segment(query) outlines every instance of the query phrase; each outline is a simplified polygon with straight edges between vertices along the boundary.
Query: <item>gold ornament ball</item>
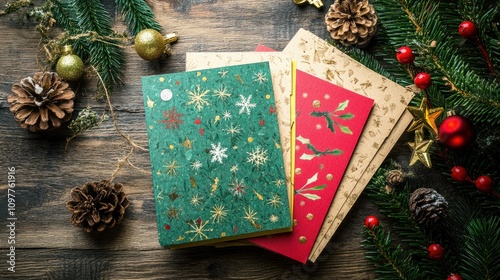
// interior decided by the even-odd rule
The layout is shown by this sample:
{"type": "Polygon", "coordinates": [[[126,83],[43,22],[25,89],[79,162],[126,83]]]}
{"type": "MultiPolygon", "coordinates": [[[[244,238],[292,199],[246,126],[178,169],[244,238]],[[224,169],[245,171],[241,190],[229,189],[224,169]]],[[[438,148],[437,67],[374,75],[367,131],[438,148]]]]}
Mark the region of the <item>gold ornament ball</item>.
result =
{"type": "Polygon", "coordinates": [[[56,67],[57,74],[63,79],[67,81],[77,81],[83,76],[84,72],[84,64],[80,57],[71,53],[62,56],[58,61],[56,67]]]}
{"type": "Polygon", "coordinates": [[[149,61],[153,61],[158,59],[164,54],[165,50],[165,41],[162,35],[157,31],[153,29],[144,29],[137,34],[135,38],[134,46],[137,53],[140,57],[144,59],[149,61]]]}

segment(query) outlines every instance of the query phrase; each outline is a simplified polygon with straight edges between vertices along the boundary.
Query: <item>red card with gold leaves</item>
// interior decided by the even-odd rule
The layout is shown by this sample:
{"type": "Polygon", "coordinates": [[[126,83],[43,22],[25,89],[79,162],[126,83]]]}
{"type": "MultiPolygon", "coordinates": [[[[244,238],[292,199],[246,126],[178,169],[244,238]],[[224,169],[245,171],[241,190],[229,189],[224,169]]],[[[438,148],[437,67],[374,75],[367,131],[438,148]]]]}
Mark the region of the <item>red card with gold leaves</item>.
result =
{"type": "Polygon", "coordinates": [[[294,191],[294,225],[293,232],[251,239],[253,243],[301,262],[306,263],[329,208],[372,108],[374,101],[367,97],[350,91],[297,69],[296,74],[296,93],[295,148],[294,191]]]}

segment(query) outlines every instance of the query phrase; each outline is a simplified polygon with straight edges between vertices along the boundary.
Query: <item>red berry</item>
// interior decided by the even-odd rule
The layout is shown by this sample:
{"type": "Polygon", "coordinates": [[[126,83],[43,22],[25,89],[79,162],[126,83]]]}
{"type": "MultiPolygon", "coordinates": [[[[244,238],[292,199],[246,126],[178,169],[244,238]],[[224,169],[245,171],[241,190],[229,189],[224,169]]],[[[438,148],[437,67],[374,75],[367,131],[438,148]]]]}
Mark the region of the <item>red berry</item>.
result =
{"type": "Polygon", "coordinates": [[[378,218],[375,216],[368,216],[365,218],[364,225],[371,230],[374,226],[375,227],[379,226],[380,223],[378,218]]]}
{"type": "Polygon", "coordinates": [[[167,230],[170,230],[171,226],[168,224],[167,224],[163,227],[167,230]]]}
{"type": "Polygon", "coordinates": [[[431,77],[428,73],[422,72],[416,75],[414,79],[414,82],[417,87],[421,89],[427,89],[431,84],[431,77]]]}
{"type": "Polygon", "coordinates": [[[407,46],[402,46],[397,50],[396,57],[399,62],[403,64],[408,64],[413,62],[415,58],[411,48],[407,46]]]}
{"type": "Polygon", "coordinates": [[[194,123],[198,125],[201,124],[201,120],[198,118],[196,119],[195,119],[194,123]]]}
{"type": "Polygon", "coordinates": [[[493,183],[492,179],[488,176],[487,175],[483,175],[483,176],[478,177],[475,182],[476,188],[481,191],[484,192],[488,193],[492,191],[493,187],[493,183]]]}
{"type": "Polygon", "coordinates": [[[433,260],[443,260],[444,258],[444,249],[441,245],[437,244],[431,244],[427,249],[429,258],[433,260]]]}
{"type": "Polygon", "coordinates": [[[466,168],[461,166],[453,166],[451,170],[451,176],[455,181],[460,182],[465,182],[469,176],[468,175],[466,168]]]}
{"type": "Polygon", "coordinates": [[[459,34],[464,38],[466,39],[474,37],[476,34],[476,27],[474,23],[470,21],[464,21],[459,25],[458,30],[459,34]]]}
{"type": "Polygon", "coordinates": [[[446,280],[462,280],[464,279],[460,276],[461,275],[457,273],[453,273],[449,275],[446,280]]]}

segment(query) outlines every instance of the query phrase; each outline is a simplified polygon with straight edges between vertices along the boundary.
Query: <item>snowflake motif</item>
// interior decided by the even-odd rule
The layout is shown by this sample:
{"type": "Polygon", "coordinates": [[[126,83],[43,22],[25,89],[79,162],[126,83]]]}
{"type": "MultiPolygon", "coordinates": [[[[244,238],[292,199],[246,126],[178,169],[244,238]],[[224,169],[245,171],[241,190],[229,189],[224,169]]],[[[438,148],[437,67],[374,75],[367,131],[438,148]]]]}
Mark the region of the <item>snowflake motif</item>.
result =
{"type": "Polygon", "coordinates": [[[194,161],[196,162],[191,163],[191,168],[196,171],[197,171],[202,167],[202,163],[198,160],[194,161]]]}
{"type": "Polygon", "coordinates": [[[324,97],[325,100],[329,100],[330,99],[330,95],[329,94],[325,94],[324,97]]]}
{"type": "Polygon", "coordinates": [[[283,205],[283,201],[282,203],[281,198],[278,194],[274,194],[269,200],[268,198],[268,203],[266,204],[270,204],[275,208],[280,207],[278,206],[283,205]]]}
{"type": "Polygon", "coordinates": [[[212,155],[211,163],[216,161],[222,164],[223,162],[222,163],[223,158],[227,158],[228,157],[225,153],[227,150],[227,148],[222,148],[220,143],[220,141],[216,147],[213,143],[211,144],[212,150],[211,149],[209,153],[212,155]]]}
{"type": "Polygon", "coordinates": [[[282,187],[280,186],[284,185],[284,180],[280,179],[276,179],[278,180],[274,180],[273,183],[274,183],[276,187],[282,187]]]}
{"type": "Polygon", "coordinates": [[[254,72],[254,74],[253,78],[255,82],[259,82],[261,85],[262,83],[267,81],[267,79],[264,73],[261,72],[257,73],[254,72]]]}
{"type": "Polygon", "coordinates": [[[166,170],[167,170],[167,174],[171,177],[175,175],[177,175],[177,169],[181,167],[179,166],[178,166],[176,161],[174,160],[173,160],[170,162],[165,164],[166,170]]]}
{"type": "Polygon", "coordinates": [[[243,178],[241,181],[238,181],[238,179],[236,179],[229,185],[232,186],[229,190],[233,195],[241,198],[246,192],[246,189],[249,187],[245,185],[244,184],[243,178]]]}
{"type": "Polygon", "coordinates": [[[219,74],[221,78],[223,78],[227,77],[227,75],[229,71],[225,70],[222,70],[217,73],[219,74]]]}
{"type": "Polygon", "coordinates": [[[233,137],[236,133],[237,134],[241,133],[241,129],[237,126],[239,125],[234,126],[232,123],[231,126],[229,128],[225,129],[222,130],[227,132],[227,134],[231,134],[233,137]]]}
{"type": "Polygon", "coordinates": [[[321,124],[316,124],[315,128],[317,129],[315,130],[321,130],[322,126],[321,124]]]}
{"type": "Polygon", "coordinates": [[[256,222],[254,221],[260,219],[254,216],[258,215],[257,214],[257,212],[251,209],[250,205],[248,208],[248,210],[244,209],[245,214],[244,219],[245,219],[253,223],[256,222]]]}
{"type": "Polygon", "coordinates": [[[165,128],[168,129],[178,129],[180,125],[184,123],[184,122],[181,118],[185,115],[183,114],[179,114],[176,107],[174,106],[168,111],[163,111],[163,114],[164,120],[160,120],[159,123],[165,123],[165,128]]]}
{"type": "Polygon", "coordinates": [[[231,96],[231,94],[227,92],[227,88],[223,85],[220,85],[219,89],[215,90],[214,91],[214,96],[215,96],[224,101],[224,100],[228,100],[226,99],[231,96]]]}
{"type": "Polygon", "coordinates": [[[210,228],[210,229],[204,227],[209,223],[209,221],[205,221],[205,223],[199,222],[194,220],[188,223],[192,230],[189,230],[185,232],[186,235],[192,233],[195,235],[189,240],[192,241],[198,238],[200,239],[198,240],[203,240],[203,238],[208,239],[208,236],[204,233],[206,232],[210,232],[214,230],[210,228]]]}
{"type": "Polygon", "coordinates": [[[247,152],[247,153],[249,156],[247,159],[247,161],[257,167],[259,167],[263,165],[267,162],[268,158],[267,154],[267,150],[263,149],[262,148],[262,151],[260,147],[258,147],[254,149],[253,148],[251,152],[247,152]]]}
{"type": "Polygon", "coordinates": [[[275,215],[271,215],[269,218],[269,220],[273,223],[274,223],[278,222],[279,218],[279,217],[275,215]]]}
{"type": "Polygon", "coordinates": [[[219,224],[227,215],[228,210],[224,210],[225,206],[223,205],[219,205],[215,204],[210,212],[212,213],[211,219],[212,217],[212,221],[214,224],[216,220],[219,224]]]}
{"type": "Polygon", "coordinates": [[[231,165],[230,171],[233,173],[237,172],[239,169],[238,165],[233,165],[232,167],[231,165]]]}
{"type": "Polygon", "coordinates": [[[225,111],[223,114],[223,117],[221,117],[225,120],[231,119],[232,117],[231,113],[229,111],[225,111]]]}
{"type": "Polygon", "coordinates": [[[242,95],[240,95],[241,100],[236,103],[237,108],[238,107],[241,107],[239,111],[239,114],[241,114],[245,111],[247,115],[250,115],[251,111],[251,109],[256,107],[256,103],[250,103],[250,101],[252,97],[252,95],[249,95],[248,98],[246,98],[242,95]]]}
{"type": "Polygon", "coordinates": [[[200,205],[202,200],[203,200],[203,197],[200,197],[199,194],[195,194],[191,197],[190,202],[190,204],[194,206],[196,206],[200,205]]]}
{"type": "Polygon", "coordinates": [[[204,108],[203,107],[205,104],[206,106],[210,105],[206,98],[207,98],[207,96],[210,91],[208,90],[202,90],[200,86],[201,85],[197,85],[196,89],[192,91],[187,91],[189,96],[190,101],[185,104],[188,105],[194,105],[194,106],[198,111],[202,111],[200,110],[204,108]]]}

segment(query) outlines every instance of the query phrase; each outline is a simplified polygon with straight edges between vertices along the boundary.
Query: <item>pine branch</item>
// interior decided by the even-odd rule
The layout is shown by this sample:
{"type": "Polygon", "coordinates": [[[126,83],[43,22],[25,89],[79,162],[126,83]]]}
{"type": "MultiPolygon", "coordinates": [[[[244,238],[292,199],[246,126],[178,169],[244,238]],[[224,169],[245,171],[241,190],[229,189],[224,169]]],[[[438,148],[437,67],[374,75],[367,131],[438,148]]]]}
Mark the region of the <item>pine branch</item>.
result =
{"type": "Polygon", "coordinates": [[[60,0],[52,0],[52,4],[51,11],[55,20],[57,25],[61,28],[65,30],[72,35],[77,33],[78,28],[78,24],[73,16],[70,16],[75,14],[73,7],[69,2],[60,0]]]}
{"type": "Polygon", "coordinates": [[[125,62],[123,51],[118,40],[111,38],[113,32],[111,24],[112,20],[102,4],[99,0],[82,0],[80,1],[73,1],[71,4],[72,8],[76,15],[76,20],[82,32],[94,31],[100,36],[99,38],[93,37],[85,37],[76,41],[74,47],[76,54],[84,53],[90,57],[90,64],[94,66],[98,71],[104,82],[107,87],[121,83],[122,73],[125,62]]]}
{"type": "Polygon", "coordinates": [[[466,227],[466,233],[463,239],[463,250],[461,256],[463,262],[461,274],[463,275],[464,279],[486,279],[491,280],[496,279],[500,279],[500,230],[500,217],[496,216],[492,216],[488,218],[481,218],[472,220],[466,227]]]}
{"type": "Polygon", "coordinates": [[[391,241],[390,232],[385,232],[383,226],[379,225],[371,230],[365,229],[363,233],[364,237],[360,245],[366,250],[365,257],[373,262],[376,266],[376,279],[386,280],[402,279],[411,280],[424,279],[421,274],[417,265],[412,260],[411,255],[404,250],[401,246],[398,246],[394,249],[391,248],[391,241]]]}
{"type": "Polygon", "coordinates": [[[125,18],[125,22],[127,25],[129,30],[134,36],[142,30],[147,28],[151,28],[161,32],[161,27],[159,23],[154,19],[154,13],[148,5],[145,0],[115,0],[118,10],[123,14],[125,18]]]}

